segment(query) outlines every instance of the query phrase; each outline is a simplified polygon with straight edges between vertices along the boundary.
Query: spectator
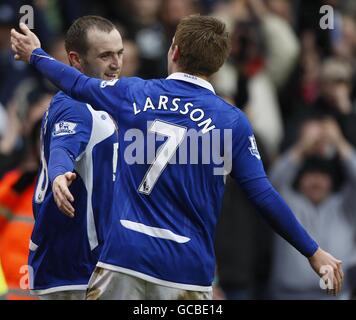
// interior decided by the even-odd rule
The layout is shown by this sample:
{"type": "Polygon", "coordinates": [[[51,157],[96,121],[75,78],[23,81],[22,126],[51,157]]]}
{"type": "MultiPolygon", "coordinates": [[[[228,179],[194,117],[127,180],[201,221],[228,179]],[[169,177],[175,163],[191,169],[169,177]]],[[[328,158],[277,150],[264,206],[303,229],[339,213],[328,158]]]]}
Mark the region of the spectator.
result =
{"type": "MultiPolygon", "coordinates": [[[[304,124],[299,141],[277,161],[271,172],[271,181],[280,192],[301,222],[322,246],[342,259],[345,271],[356,265],[355,227],[356,219],[356,203],[355,199],[356,185],[356,150],[350,145],[342,134],[336,122],[332,119],[314,120],[304,124]],[[346,181],[342,184],[340,180],[342,170],[338,171],[335,162],[329,158],[335,151],[341,162],[342,168],[345,172],[346,181]]],[[[271,279],[271,297],[279,299],[328,299],[311,272],[306,272],[307,264],[298,255],[294,249],[289,248],[279,239],[275,239],[274,255],[271,279]]],[[[346,272],[344,288],[338,299],[348,299],[351,295],[350,283],[346,272]]]]}
{"type": "Polygon", "coordinates": [[[28,247],[34,222],[32,214],[32,195],[33,195],[39,162],[39,135],[41,123],[38,121],[33,125],[29,135],[30,139],[28,151],[22,161],[19,167],[8,172],[0,181],[0,261],[1,259],[5,279],[9,290],[5,299],[13,300],[34,299],[30,296],[28,284],[28,269],[27,265],[28,247]]]}
{"type": "Polygon", "coordinates": [[[337,121],[346,139],[354,146],[356,146],[356,128],[354,124],[356,120],[356,111],[355,106],[352,100],[352,70],[350,64],[342,60],[335,58],[330,58],[323,61],[320,69],[319,80],[319,94],[317,99],[311,104],[302,104],[287,123],[287,129],[284,144],[284,146],[294,143],[296,134],[296,128],[306,119],[310,117],[318,117],[329,116],[337,121]]]}
{"type": "Polygon", "coordinates": [[[225,15],[225,20],[232,20],[231,25],[233,32],[232,38],[233,42],[231,61],[222,68],[221,72],[217,73],[214,83],[218,91],[225,96],[235,97],[235,103],[249,113],[251,122],[265,145],[270,157],[274,157],[277,153],[283,134],[282,119],[277,94],[278,90],[292,71],[299,53],[299,45],[298,40],[289,23],[284,19],[271,11],[259,0],[235,1],[227,8],[225,13],[219,13],[220,17],[225,15]],[[235,23],[231,13],[235,14],[235,23]]]}

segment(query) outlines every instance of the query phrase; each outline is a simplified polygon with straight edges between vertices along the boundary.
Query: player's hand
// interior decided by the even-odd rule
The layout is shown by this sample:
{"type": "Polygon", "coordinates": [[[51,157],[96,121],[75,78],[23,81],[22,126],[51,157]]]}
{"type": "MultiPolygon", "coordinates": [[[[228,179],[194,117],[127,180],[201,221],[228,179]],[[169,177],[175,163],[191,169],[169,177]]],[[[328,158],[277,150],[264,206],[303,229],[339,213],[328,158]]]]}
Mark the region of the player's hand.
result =
{"type": "Polygon", "coordinates": [[[325,288],[327,288],[327,293],[334,295],[338,294],[341,290],[344,276],[342,268],[342,262],[323,250],[319,248],[312,257],[308,259],[310,264],[315,272],[321,277],[325,284],[325,288]]]}
{"type": "Polygon", "coordinates": [[[69,192],[69,187],[76,178],[76,174],[72,172],[68,172],[64,174],[56,177],[52,185],[52,189],[54,197],[56,204],[60,211],[61,211],[68,216],[72,218],[74,217],[75,210],[71,204],[74,200],[73,195],[69,192]]]}
{"type": "Polygon", "coordinates": [[[26,24],[20,23],[19,27],[23,34],[19,33],[14,29],[11,30],[11,46],[14,53],[15,53],[14,58],[17,60],[21,60],[25,62],[29,62],[33,50],[41,47],[41,43],[35,34],[28,28],[26,24]]]}

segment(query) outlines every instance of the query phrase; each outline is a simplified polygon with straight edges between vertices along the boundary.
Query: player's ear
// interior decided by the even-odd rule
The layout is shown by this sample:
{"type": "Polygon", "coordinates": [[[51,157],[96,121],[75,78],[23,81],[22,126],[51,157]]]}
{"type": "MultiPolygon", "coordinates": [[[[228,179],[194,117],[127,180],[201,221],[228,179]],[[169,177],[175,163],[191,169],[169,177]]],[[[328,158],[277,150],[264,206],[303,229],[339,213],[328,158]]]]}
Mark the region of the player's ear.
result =
{"type": "Polygon", "coordinates": [[[179,49],[177,45],[174,45],[172,49],[172,60],[173,62],[177,62],[179,60],[180,54],[179,49]]]}
{"type": "Polygon", "coordinates": [[[81,63],[82,61],[79,54],[78,53],[74,51],[70,51],[69,53],[68,51],[68,58],[70,65],[80,70],[81,70],[81,63]]]}

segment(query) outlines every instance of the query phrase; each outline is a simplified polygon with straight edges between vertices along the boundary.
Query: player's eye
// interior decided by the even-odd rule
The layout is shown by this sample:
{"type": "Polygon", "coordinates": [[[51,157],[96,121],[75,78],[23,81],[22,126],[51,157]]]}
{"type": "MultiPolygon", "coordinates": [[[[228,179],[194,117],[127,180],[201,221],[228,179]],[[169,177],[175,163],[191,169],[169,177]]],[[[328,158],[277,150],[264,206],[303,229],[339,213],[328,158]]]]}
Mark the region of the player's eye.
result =
{"type": "Polygon", "coordinates": [[[110,55],[108,54],[103,54],[99,56],[101,57],[100,58],[103,60],[107,60],[108,59],[110,55]]]}

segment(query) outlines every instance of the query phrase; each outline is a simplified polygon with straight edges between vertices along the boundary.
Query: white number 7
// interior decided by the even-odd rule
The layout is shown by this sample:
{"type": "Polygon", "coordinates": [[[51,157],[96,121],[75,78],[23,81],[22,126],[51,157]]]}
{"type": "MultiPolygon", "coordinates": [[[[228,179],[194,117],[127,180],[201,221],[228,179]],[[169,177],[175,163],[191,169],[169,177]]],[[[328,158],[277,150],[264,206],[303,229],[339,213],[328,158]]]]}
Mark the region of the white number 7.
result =
{"type": "Polygon", "coordinates": [[[174,124],[169,123],[158,120],[155,120],[149,130],[151,132],[166,136],[168,136],[167,141],[157,150],[157,154],[155,159],[146,173],[139,187],[138,192],[148,195],[150,194],[155,184],[170,160],[183,140],[185,136],[187,129],[184,127],[178,126],[174,124]]]}

